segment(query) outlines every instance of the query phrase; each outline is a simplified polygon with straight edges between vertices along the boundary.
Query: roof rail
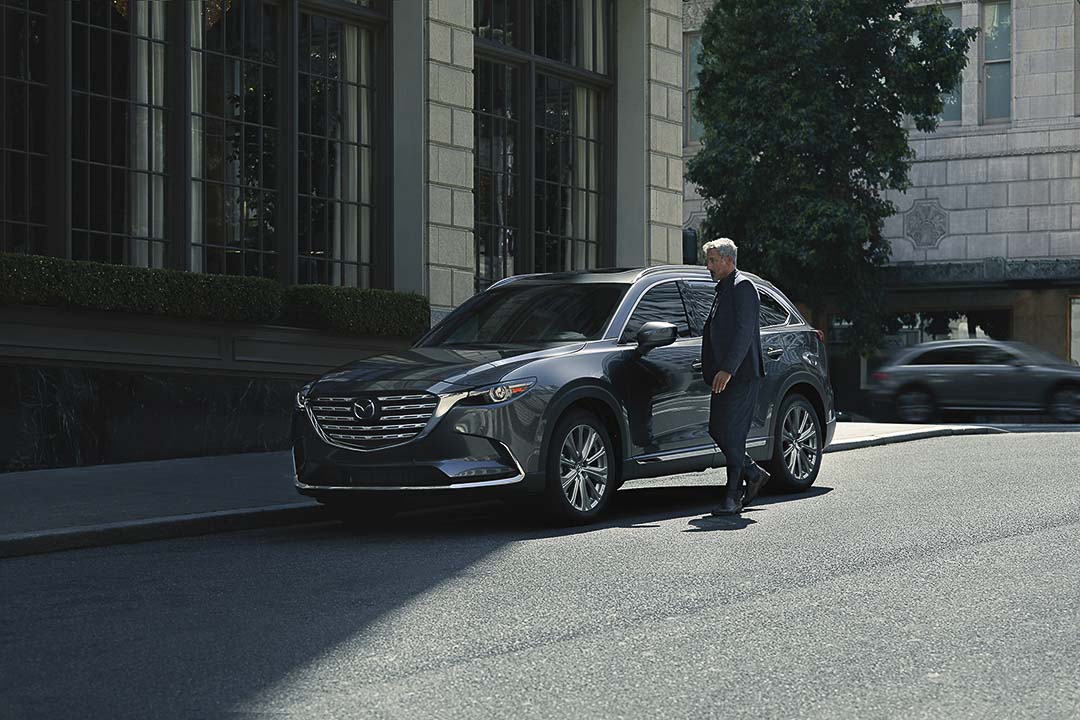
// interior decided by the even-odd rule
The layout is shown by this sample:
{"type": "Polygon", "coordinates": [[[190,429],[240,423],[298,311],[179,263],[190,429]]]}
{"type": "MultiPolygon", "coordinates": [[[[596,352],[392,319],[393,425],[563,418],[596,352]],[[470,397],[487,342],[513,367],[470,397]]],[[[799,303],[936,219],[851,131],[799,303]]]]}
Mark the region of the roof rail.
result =
{"type": "Polygon", "coordinates": [[[673,271],[699,270],[703,271],[707,269],[700,265],[672,264],[666,264],[662,265],[658,265],[645,268],[639,272],[637,279],[660,272],[673,271]]]}
{"type": "Polygon", "coordinates": [[[510,276],[501,279],[486,288],[485,291],[498,287],[523,278],[546,274],[544,273],[532,273],[528,274],[523,274],[510,276]]]}

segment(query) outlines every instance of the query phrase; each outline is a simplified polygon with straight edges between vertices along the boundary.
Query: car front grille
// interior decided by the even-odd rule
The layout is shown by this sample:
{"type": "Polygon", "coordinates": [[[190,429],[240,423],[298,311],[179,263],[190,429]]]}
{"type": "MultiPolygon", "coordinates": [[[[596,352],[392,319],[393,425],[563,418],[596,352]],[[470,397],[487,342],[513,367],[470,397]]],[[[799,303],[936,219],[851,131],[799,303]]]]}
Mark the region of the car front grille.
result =
{"type": "Polygon", "coordinates": [[[419,435],[426,426],[438,406],[439,398],[431,393],[403,393],[369,394],[352,397],[313,397],[308,400],[308,409],[320,431],[334,443],[348,447],[363,450],[372,450],[405,443],[419,435]]]}

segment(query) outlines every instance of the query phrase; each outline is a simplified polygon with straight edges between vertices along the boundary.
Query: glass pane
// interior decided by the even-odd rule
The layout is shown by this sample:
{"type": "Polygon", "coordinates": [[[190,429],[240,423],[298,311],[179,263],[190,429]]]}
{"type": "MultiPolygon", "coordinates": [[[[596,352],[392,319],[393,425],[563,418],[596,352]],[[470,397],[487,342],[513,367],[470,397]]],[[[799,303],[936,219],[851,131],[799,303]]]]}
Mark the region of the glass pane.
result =
{"type": "Polygon", "coordinates": [[[984,59],[989,60],[1007,60],[1011,58],[1011,6],[1009,2],[1002,2],[984,5],[984,59]]]}
{"type": "Polygon", "coordinates": [[[665,322],[675,324],[678,329],[679,337],[690,337],[690,329],[681,295],[676,282],[667,282],[650,289],[640,300],[623,333],[620,342],[632,342],[643,325],[648,322],[665,322]]]}
{"type": "Polygon", "coordinates": [[[700,34],[695,34],[690,37],[687,46],[687,73],[685,82],[688,88],[696,88],[698,85],[698,76],[701,67],[699,58],[702,50],[702,39],[700,34]]]}
{"type": "Polygon", "coordinates": [[[1011,62],[986,64],[986,81],[985,85],[986,101],[985,118],[989,120],[994,119],[1008,119],[1011,114],[1011,62]]]}
{"type": "MultiPolygon", "coordinates": [[[[940,119],[944,122],[960,122],[962,118],[962,78],[952,91],[943,95],[944,108],[940,119]]],[[[953,28],[961,28],[961,6],[957,5],[943,7],[943,13],[953,28]]]]}
{"type": "Polygon", "coordinates": [[[1070,301],[1071,306],[1070,325],[1070,360],[1075,365],[1080,365],[1080,297],[1073,297],[1070,301]]]}

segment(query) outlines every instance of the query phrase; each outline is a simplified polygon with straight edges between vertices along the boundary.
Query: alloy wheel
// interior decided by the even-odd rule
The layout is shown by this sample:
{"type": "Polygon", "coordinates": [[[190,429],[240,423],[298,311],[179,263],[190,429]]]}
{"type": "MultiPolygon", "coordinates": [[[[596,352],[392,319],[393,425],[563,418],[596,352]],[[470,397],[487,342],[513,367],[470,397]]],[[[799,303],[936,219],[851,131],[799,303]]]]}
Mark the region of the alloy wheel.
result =
{"type": "Polygon", "coordinates": [[[784,420],[782,432],[782,457],[792,478],[802,482],[812,475],[817,465],[821,451],[821,444],[818,428],[805,407],[796,404],[791,406],[784,420]]]}
{"type": "Polygon", "coordinates": [[[595,429],[585,424],[579,424],[570,429],[564,439],[559,458],[560,476],[563,492],[571,506],[579,512],[588,512],[598,505],[606,492],[609,474],[608,467],[608,453],[604,441],[595,429]]]}

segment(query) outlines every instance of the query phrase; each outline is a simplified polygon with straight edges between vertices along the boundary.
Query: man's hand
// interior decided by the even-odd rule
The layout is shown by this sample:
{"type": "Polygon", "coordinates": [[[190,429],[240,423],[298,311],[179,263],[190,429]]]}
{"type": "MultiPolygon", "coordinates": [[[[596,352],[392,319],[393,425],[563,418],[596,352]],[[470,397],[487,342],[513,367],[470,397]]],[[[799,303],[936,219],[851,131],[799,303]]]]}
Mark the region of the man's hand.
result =
{"type": "Polygon", "coordinates": [[[732,376],[731,374],[725,371],[718,371],[714,377],[712,384],[712,393],[720,393],[725,389],[732,376]]]}

